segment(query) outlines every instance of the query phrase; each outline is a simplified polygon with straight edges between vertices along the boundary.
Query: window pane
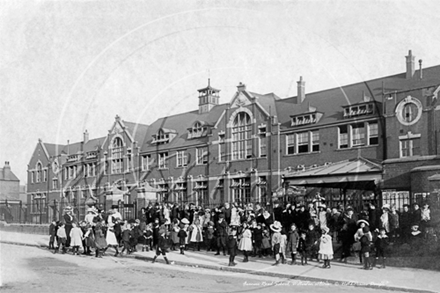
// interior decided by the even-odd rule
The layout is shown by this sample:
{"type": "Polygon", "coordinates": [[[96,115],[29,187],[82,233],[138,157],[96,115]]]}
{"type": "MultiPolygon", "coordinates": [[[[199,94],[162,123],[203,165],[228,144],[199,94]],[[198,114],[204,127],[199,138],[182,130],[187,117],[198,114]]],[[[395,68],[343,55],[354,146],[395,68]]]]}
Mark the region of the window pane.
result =
{"type": "Polygon", "coordinates": [[[298,153],[305,153],[309,152],[309,132],[298,133],[298,153]]]}
{"type": "Polygon", "coordinates": [[[352,125],[352,145],[355,146],[364,145],[365,141],[365,130],[363,122],[358,124],[356,124],[352,125]]]}
{"type": "Polygon", "coordinates": [[[287,142],[287,154],[295,154],[295,134],[291,134],[286,136],[287,142]]]}

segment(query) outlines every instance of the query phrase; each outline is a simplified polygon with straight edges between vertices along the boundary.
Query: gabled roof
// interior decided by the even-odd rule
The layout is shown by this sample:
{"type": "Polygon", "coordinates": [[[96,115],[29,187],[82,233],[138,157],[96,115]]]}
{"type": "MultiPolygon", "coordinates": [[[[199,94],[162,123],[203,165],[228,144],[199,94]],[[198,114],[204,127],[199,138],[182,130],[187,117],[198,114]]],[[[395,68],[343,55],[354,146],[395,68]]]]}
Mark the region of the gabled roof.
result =
{"type": "Polygon", "coordinates": [[[382,102],[382,90],[386,93],[390,93],[394,91],[400,91],[430,86],[434,86],[440,84],[440,65],[423,69],[423,78],[419,79],[419,70],[416,71],[411,79],[406,79],[406,74],[404,73],[389,76],[348,85],[335,88],[306,94],[304,101],[298,105],[296,104],[297,96],[284,99],[276,100],[276,109],[278,116],[283,128],[290,128],[289,117],[295,113],[300,112],[308,103],[317,108],[318,111],[324,113],[323,118],[316,124],[326,124],[343,120],[343,110],[342,106],[359,103],[364,100],[364,95],[370,96],[373,101],[382,102]]]}
{"type": "Polygon", "coordinates": [[[98,150],[99,148],[102,144],[106,137],[98,137],[100,138],[96,138],[88,140],[87,142],[83,144],[83,142],[78,142],[74,143],[64,146],[63,153],[70,155],[84,153],[98,150]]]}
{"type": "Polygon", "coordinates": [[[145,139],[141,148],[141,152],[146,152],[156,150],[162,147],[166,148],[193,145],[199,142],[205,142],[207,137],[202,137],[188,140],[188,128],[192,126],[197,121],[202,121],[209,125],[214,125],[217,121],[223,112],[230,104],[215,105],[209,112],[199,114],[198,110],[197,110],[161,118],[157,120],[149,126],[146,132],[145,139]],[[155,136],[160,129],[173,129],[178,134],[175,138],[165,145],[157,145],[151,144],[154,134],[155,136]]]}
{"type": "Polygon", "coordinates": [[[65,146],[65,145],[56,144],[48,143],[43,143],[43,144],[46,149],[48,153],[49,157],[52,157],[60,155],[62,153],[65,146]]]}
{"type": "Polygon", "coordinates": [[[138,123],[130,122],[123,120],[123,124],[125,125],[127,129],[131,134],[134,140],[135,141],[139,144],[141,144],[144,139],[145,133],[146,133],[149,126],[149,125],[138,123]]]}
{"type": "Polygon", "coordinates": [[[19,181],[18,177],[9,169],[9,172],[6,173],[5,170],[5,168],[0,168],[0,180],[3,181],[19,181]]]}

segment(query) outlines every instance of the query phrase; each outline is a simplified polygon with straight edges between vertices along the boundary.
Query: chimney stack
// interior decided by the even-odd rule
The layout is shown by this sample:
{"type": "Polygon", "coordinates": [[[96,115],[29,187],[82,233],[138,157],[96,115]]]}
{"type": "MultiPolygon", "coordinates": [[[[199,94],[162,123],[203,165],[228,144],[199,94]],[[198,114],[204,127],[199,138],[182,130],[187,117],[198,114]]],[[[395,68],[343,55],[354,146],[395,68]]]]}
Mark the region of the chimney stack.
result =
{"type": "Polygon", "coordinates": [[[240,82],[238,86],[237,87],[238,91],[241,92],[246,90],[246,85],[241,82],[240,82]]]}
{"type": "Polygon", "coordinates": [[[305,97],[305,82],[303,80],[302,76],[300,76],[300,80],[297,83],[297,104],[301,104],[304,101],[305,97]]]}
{"type": "Polygon", "coordinates": [[[422,59],[420,59],[419,62],[419,78],[422,79],[423,77],[422,63],[422,59]]]}
{"type": "Polygon", "coordinates": [[[406,79],[408,79],[412,78],[415,72],[414,56],[412,55],[412,51],[410,50],[409,49],[408,56],[406,56],[406,79]]]}
{"type": "Polygon", "coordinates": [[[5,161],[5,164],[3,169],[3,173],[4,179],[9,180],[7,179],[11,179],[11,170],[10,166],[9,161],[5,161]]]}
{"type": "Polygon", "coordinates": [[[86,143],[89,141],[89,134],[87,130],[85,130],[84,133],[84,137],[83,142],[86,143]]]}

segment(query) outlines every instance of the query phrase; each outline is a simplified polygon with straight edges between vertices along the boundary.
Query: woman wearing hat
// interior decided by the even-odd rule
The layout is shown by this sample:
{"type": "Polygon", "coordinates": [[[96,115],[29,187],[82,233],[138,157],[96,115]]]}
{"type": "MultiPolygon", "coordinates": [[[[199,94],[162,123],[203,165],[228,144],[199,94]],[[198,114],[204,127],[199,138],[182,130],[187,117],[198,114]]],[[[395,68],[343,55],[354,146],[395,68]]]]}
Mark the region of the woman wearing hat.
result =
{"type": "Polygon", "coordinates": [[[107,246],[104,252],[110,247],[114,248],[116,252],[114,256],[116,257],[119,253],[118,249],[119,243],[117,239],[115,234],[115,230],[116,226],[121,226],[117,223],[118,219],[113,217],[115,211],[111,211],[108,216],[107,224],[108,228],[107,229],[106,238],[107,246]]]}
{"type": "Polygon", "coordinates": [[[281,235],[281,231],[282,227],[280,222],[279,221],[275,221],[271,226],[270,224],[270,229],[274,232],[272,236],[272,249],[275,255],[276,261],[273,265],[278,265],[280,262],[280,248],[282,239],[281,235]]]}
{"type": "Polygon", "coordinates": [[[243,251],[244,255],[244,259],[243,262],[248,262],[248,256],[249,254],[252,250],[252,234],[250,229],[249,228],[247,223],[245,222],[244,222],[240,241],[239,244],[239,250],[243,251]]]}

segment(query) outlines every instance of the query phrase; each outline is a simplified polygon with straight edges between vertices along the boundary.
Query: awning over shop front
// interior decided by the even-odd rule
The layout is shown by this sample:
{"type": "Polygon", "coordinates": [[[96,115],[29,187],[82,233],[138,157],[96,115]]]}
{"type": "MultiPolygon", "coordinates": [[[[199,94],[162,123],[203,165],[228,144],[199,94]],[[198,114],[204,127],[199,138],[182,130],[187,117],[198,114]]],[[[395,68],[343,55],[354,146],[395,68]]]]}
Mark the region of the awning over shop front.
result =
{"type": "Polygon", "coordinates": [[[355,159],[343,161],[322,166],[303,171],[285,174],[284,181],[290,185],[307,186],[316,186],[338,188],[367,189],[371,190],[375,189],[377,184],[382,180],[382,169],[381,165],[373,162],[364,158],[359,157],[355,159]]]}

